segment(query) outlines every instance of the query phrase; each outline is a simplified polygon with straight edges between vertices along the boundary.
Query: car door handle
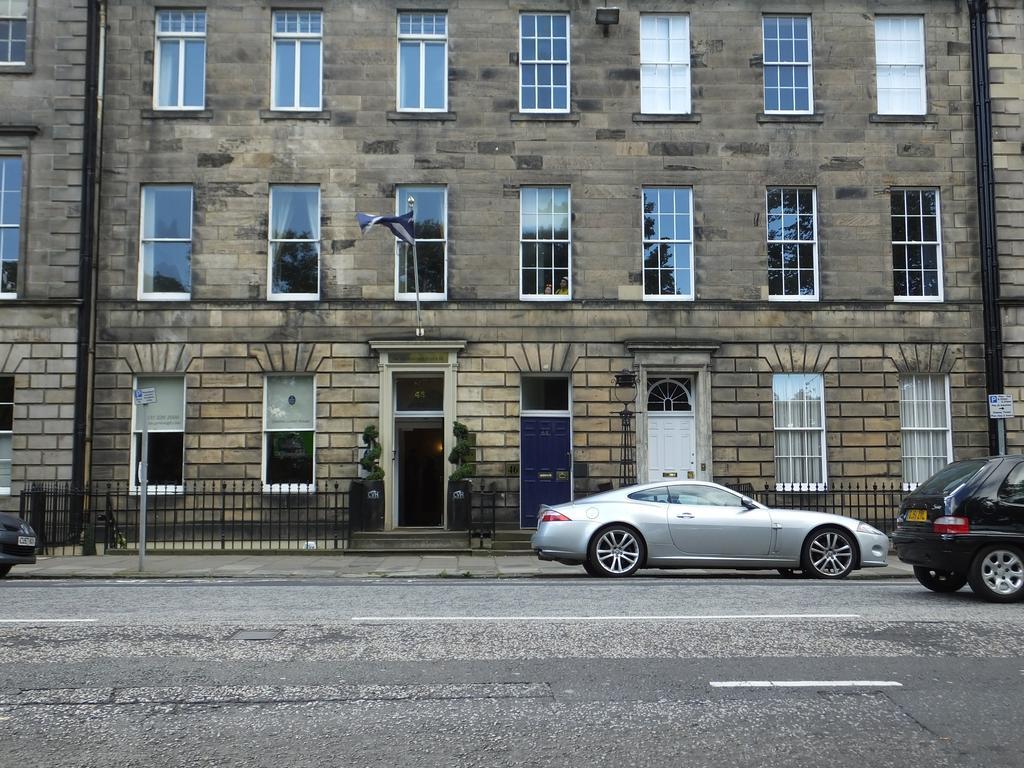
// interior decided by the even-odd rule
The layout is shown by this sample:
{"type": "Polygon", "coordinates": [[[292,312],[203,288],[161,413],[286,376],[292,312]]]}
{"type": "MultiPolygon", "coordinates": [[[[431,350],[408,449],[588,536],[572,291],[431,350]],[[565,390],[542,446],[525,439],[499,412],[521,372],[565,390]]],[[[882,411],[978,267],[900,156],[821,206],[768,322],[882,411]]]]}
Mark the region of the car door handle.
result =
{"type": "Polygon", "coordinates": [[[682,519],[693,519],[694,517],[695,516],[691,513],[688,512],[677,515],[676,517],[682,519]]]}

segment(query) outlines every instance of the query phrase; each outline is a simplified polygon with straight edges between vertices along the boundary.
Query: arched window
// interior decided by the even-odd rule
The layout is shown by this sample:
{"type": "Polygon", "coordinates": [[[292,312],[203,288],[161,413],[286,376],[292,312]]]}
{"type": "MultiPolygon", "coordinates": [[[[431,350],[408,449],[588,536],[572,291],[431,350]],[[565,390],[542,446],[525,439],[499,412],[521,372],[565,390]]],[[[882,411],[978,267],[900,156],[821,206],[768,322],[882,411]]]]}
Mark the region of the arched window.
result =
{"type": "Polygon", "coordinates": [[[649,389],[647,408],[649,412],[692,412],[691,396],[690,389],[690,379],[663,379],[654,382],[649,389]]]}

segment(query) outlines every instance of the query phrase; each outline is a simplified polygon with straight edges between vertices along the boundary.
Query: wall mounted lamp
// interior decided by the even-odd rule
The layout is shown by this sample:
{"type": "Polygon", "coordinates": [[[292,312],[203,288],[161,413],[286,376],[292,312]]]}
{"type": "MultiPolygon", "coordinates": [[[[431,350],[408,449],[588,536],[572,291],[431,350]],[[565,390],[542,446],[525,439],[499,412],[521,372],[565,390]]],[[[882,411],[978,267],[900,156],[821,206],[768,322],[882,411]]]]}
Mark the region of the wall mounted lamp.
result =
{"type": "Polygon", "coordinates": [[[609,34],[609,26],[619,24],[619,8],[615,7],[600,7],[596,9],[595,22],[603,27],[603,33],[606,38],[609,34]]]}

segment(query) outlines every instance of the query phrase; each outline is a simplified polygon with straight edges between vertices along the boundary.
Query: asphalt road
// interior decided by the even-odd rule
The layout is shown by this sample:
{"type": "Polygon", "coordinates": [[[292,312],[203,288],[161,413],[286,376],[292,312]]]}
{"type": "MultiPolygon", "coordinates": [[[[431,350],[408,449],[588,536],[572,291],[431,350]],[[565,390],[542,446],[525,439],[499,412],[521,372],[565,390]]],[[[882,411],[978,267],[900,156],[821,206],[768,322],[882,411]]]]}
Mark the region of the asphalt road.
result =
{"type": "Polygon", "coordinates": [[[664,578],[606,581],[593,579],[292,581],[15,581],[0,586],[0,766],[628,766],[1012,766],[1024,763],[1020,702],[1024,700],[1024,606],[989,606],[966,590],[953,596],[934,595],[910,581],[823,583],[766,579],[664,578]]]}

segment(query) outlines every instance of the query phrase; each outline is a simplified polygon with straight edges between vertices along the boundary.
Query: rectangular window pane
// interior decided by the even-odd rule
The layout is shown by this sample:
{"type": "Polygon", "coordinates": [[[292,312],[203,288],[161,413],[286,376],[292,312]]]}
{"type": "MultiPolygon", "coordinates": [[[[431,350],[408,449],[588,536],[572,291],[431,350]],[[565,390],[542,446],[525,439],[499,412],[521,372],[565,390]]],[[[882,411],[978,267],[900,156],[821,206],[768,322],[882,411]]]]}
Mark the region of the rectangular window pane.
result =
{"type": "Polygon", "coordinates": [[[774,298],[795,299],[817,299],[816,258],[817,254],[815,197],[813,188],[768,188],[766,195],[766,233],[767,243],[769,296],[774,298]]]}
{"type": "Polygon", "coordinates": [[[820,374],[802,374],[777,374],[773,376],[773,414],[775,433],[776,478],[778,483],[816,486],[825,483],[824,448],[825,442],[823,412],[823,382],[820,374]]]}
{"type": "Polygon", "coordinates": [[[20,248],[22,190],[22,162],[20,157],[0,157],[0,295],[15,296],[17,292],[17,277],[20,248]]]}
{"type": "Polygon", "coordinates": [[[893,273],[895,298],[911,300],[937,300],[941,298],[941,235],[938,194],[937,190],[904,189],[890,191],[893,273]]]}
{"type": "Polygon", "coordinates": [[[274,69],[273,108],[279,109],[321,110],[321,80],[322,14],[318,12],[294,12],[277,11],[273,17],[274,51],[274,69]]]}
{"type": "Polygon", "coordinates": [[[320,195],[318,186],[278,186],[271,187],[270,235],[269,252],[271,277],[270,286],[271,295],[302,295],[315,298],[319,292],[320,218],[320,195]]]}
{"type": "MultiPolygon", "coordinates": [[[[434,299],[443,298],[446,290],[447,224],[447,196],[445,187],[435,186],[398,186],[396,190],[396,214],[408,211],[408,199],[412,197],[414,202],[420,294],[434,299]]],[[[401,298],[411,298],[415,291],[415,279],[411,246],[396,240],[398,292],[401,298]]]]}
{"type": "Polygon", "coordinates": [[[641,19],[641,112],[651,114],[688,113],[690,109],[689,17],[685,15],[664,15],[642,14],[641,19]]]}
{"type": "Polygon", "coordinates": [[[320,42],[302,41],[300,45],[301,56],[300,69],[301,78],[300,85],[300,106],[305,109],[320,109],[320,101],[321,74],[320,67],[320,42]]]}
{"type": "Polygon", "coordinates": [[[191,286],[192,187],[148,186],[143,188],[141,247],[142,294],[189,294],[191,286]]]}
{"type": "Polygon", "coordinates": [[[205,95],[205,49],[206,11],[177,11],[158,11],[156,22],[157,40],[155,101],[158,108],[203,108],[205,95]]]}
{"type": "Polygon", "coordinates": [[[314,411],[314,381],[312,376],[271,376],[266,379],[266,403],[265,426],[266,430],[311,430],[315,428],[314,411]]]}
{"type": "Polygon", "coordinates": [[[567,379],[558,378],[524,377],[522,381],[522,410],[565,411],[569,410],[569,383],[567,379]]]}
{"type": "Polygon", "coordinates": [[[644,188],[642,193],[643,207],[643,257],[645,297],[650,298],[660,297],[693,298],[693,288],[691,190],[687,188],[644,188]]]}
{"type": "Polygon", "coordinates": [[[941,375],[903,375],[900,380],[900,409],[904,483],[918,485],[951,461],[949,446],[951,441],[950,432],[946,377],[941,375]]]}
{"type": "Polygon", "coordinates": [[[283,41],[275,43],[275,95],[274,108],[291,108],[296,106],[295,83],[296,63],[295,59],[296,51],[296,44],[292,41],[283,41]]]}
{"type": "Polygon", "coordinates": [[[144,418],[149,433],[148,448],[148,485],[179,486],[183,484],[185,388],[183,377],[138,376],[134,383],[136,389],[155,389],[156,402],[143,406],[133,405],[133,427],[132,482],[138,484],[137,468],[142,458],[141,452],[144,418]]]}
{"type": "Polygon", "coordinates": [[[265,432],[265,483],[270,484],[308,484],[313,483],[315,434],[315,412],[314,377],[304,376],[271,376],[266,379],[264,428],[265,432]]]}
{"type": "Polygon", "coordinates": [[[568,20],[565,15],[535,14],[523,14],[520,18],[520,109],[526,111],[569,111],[569,77],[568,73],[569,55],[568,20]]]}
{"type": "Polygon", "coordinates": [[[205,89],[205,51],[206,47],[204,41],[190,40],[185,42],[185,61],[184,106],[193,107],[200,107],[204,105],[205,89]]]}
{"type": "Polygon", "coordinates": [[[416,43],[409,43],[403,42],[400,46],[400,86],[399,107],[405,109],[414,109],[420,107],[420,85],[421,81],[420,62],[420,45],[416,43]]]}
{"type": "Polygon", "coordinates": [[[440,110],[445,108],[446,74],[446,48],[444,44],[431,43],[424,45],[425,55],[424,78],[424,92],[425,108],[430,109],[440,110]]]}
{"type": "Polygon", "coordinates": [[[763,45],[764,99],[766,112],[796,112],[807,113],[812,111],[811,96],[811,50],[809,17],[764,17],[762,21],[763,45]]]}
{"type": "Polygon", "coordinates": [[[875,19],[875,42],[876,78],[879,114],[926,114],[925,85],[924,27],[923,17],[880,16],[875,19]]]}
{"type": "Polygon", "coordinates": [[[446,16],[442,14],[417,14],[401,13],[399,17],[399,109],[444,111],[447,107],[446,100],[447,72],[446,16]]]}
{"type": "Polygon", "coordinates": [[[571,235],[569,229],[570,214],[568,189],[539,187],[521,189],[521,221],[520,236],[521,258],[521,290],[524,297],[542,297],[547,295],[568,297],[571,293],[571,235]]]}
{"type": "Polygon", "coordinates": [[[159,71],[158,106],[165,107],[178,106],[179,80],[179,68],[180,42],[176,40],[161,40],[159,47],[159,71]]]}

